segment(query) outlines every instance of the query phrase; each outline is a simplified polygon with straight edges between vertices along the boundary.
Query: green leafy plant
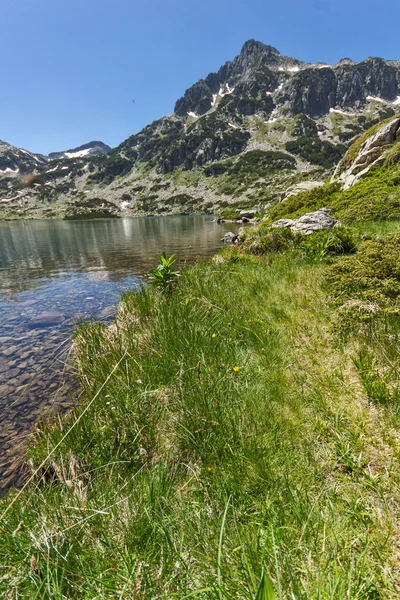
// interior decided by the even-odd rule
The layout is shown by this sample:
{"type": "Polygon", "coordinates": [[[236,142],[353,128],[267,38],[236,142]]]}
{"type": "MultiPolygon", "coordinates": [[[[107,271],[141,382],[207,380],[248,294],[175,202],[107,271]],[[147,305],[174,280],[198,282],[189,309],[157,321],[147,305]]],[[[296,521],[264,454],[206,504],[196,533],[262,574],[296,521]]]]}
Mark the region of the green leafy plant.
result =
{"type": "Polygon", "coordinates": [[[263,572],[260,582],[259,586],[257,591],[256,600],[277,600],[271,583],[269,579],[265,575],[263,572]]]}
{"type": "Polygon", "coordinates": [[[391,399],[391,392],[384,378],[380,375],[375,356],[373,353],[365,349],[361,349],[358,354],[359,355],[353,357],[353,362],[359,374],[363,386],[367,394],[370,399],[379,403],[384,404],[388,403],[391,399]]]}
{"type": "Polygon", "coordinates": [[[339,226],[329,231],[318,231],[308,236],[296,236],[297,245],[303,250],[307,257],[314,260],[321,261],[329,255],[351,254],[357,251],[357,239],[353,232],[345,226],[339,226]]]}
{"type": "Polygon", "coordinates": [[[300,246],[305,253],[307,257],[313,260],[321,261],[331,252],[335,245],[335,241],[334,237],[331,233],[327,234],[323,233],[326,235],[317,235],[313,234],[301,242],[300,246]]]}
{"type": "Polygon", "coordinates": [[[159,258],[159,264],[148,271],[147,275],[153,285],[163,288],[169,287],[175,282],[180,275],[179,271],[173,271],[173,266],[176,261],[175,254],[167,257],[164,251],[159,258]]]}

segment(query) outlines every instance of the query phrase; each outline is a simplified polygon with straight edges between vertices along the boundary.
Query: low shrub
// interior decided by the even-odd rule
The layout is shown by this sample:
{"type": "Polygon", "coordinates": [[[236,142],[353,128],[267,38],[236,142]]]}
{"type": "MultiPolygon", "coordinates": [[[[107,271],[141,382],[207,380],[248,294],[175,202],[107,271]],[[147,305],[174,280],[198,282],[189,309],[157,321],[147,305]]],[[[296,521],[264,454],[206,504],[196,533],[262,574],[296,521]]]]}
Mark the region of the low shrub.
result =
{"type": "Polygon", "coordinates": [[[316,164],[328,169],[335,165],[342,157],[346,149],[346,147],[340,144],[338,145],[334,145],[326,141],[322,141],[317,137],[303,136],[293,141],[287,142],[285,146],[286,150],[291,153],[297,155],[311,163],[316,164]]]}
{"type": "Polygon", "coordinates": [[[328,273],[329,282],[333,293],[338,302],[342,303],[344,299],[355,299],[376,304],[376,309],[397,306],[400,293],[400,235],[396,235],[383,238],[368,239],[362,243],[356,256],[350,256],[332,267],[328,273]]]}
{"type": "Polygon", "coordinates": [[[240,214],[239,210],[232,208],[227,208],[223,210],[222,210],[220,214],[220,218],[227,220],[235,220],[240,218],[240,214]]]}

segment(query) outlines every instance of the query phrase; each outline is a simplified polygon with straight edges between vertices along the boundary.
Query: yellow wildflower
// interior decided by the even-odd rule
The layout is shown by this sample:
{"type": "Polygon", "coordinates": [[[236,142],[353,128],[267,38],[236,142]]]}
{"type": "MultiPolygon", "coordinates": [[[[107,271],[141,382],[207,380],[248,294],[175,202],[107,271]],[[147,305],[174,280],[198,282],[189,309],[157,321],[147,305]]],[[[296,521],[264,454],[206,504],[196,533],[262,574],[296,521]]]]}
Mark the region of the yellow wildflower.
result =
{"type": "Polygon", "coordinates": [[[213,333],[211,337],[213,338],[213,339],[217,337],[217,334],[215,333],[213,333]]]}
{"type": "Polygon", "coordinates": [[[240,368],[238,367],[240,366],[234,366],[233,369],[234,372],[238,372],[240,368]]]}

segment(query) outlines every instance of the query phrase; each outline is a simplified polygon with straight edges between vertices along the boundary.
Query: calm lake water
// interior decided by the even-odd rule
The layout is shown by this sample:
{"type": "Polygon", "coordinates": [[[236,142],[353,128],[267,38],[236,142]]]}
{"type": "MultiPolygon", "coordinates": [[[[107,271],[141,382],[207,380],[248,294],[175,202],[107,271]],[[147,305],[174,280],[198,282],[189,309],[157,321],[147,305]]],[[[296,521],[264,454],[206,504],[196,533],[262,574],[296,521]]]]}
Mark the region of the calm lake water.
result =
{"type": "Polygon", "coordinates": [[[212,255],[222,246],[221,237],[235,226],[231,224],[219,225],[209,216],[180,216],[78,221],[40,221],[0,222],[0,491],[12,483],[18,484],[23,475],[20,466],[20,449],[32,424],[44,414],[67,409],[77,392],[73,392],[74,378],[68,363],[71,333],[76,323],[83,320],[98,319],[109,320],[114,313],[121,291],[138,288],[143,280],[142,275],[155,264],[160,253],[176,254],[181,265],[212,255]]]}

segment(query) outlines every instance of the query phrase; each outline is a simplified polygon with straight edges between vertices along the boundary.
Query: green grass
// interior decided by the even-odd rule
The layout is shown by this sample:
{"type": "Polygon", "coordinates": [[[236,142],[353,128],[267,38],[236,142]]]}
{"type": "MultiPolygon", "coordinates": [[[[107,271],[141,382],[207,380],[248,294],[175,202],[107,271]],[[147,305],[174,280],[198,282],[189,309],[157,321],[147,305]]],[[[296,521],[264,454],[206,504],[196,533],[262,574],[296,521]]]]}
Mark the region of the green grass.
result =
{"type": "Polygon", "coordinates": [[[277,173],[282,173],[286,174],[295,168],[295,161],[293,157],[283,152],[255,150],[251,150],[243,154],[236,159],[231,158],[219,162],[215,162],[203,170],[206,177],[210,178],[219,193],[238,197],[250,188],[261,178],[269,178],[277,173]]]}
{"type": "Polygon", "coordinates": [[[181,169],[177,168],[172,171],[164,176],[165,180],[172,180],[176,187],[189,186],[197,187],[199,184],[203,176],[200,171],[184,171],[181,169]]]}
{"type": "Polygon", "coordinates": [[[394,548],[399,535],[395,512],[398,501],[398,421],[394,397],[377,411],[364,387],[379,389],[373,379],[359,376],[360,363],[373,372],[372,360],[354,361],[357,340],[345,344],[330,326],[336,309],[328,303],[323,264],[289,253],[261,258],[228,248],[217,260],[184,270],[176,288],[164,294],[152,288],[124,296],[115,323],[108,329],[102,324],[84,325],[76,335],[75,363],[83,385],[83,399],[69,417],[51,425],[38,425],[31,450],[33,481],[19,496],[14,492],[0,502],[0,596],[6,598],[88,599],[147,598],[255,599],[263,573],[267,573],[279,600],[398,599],[399,579],[394,548]]]}

